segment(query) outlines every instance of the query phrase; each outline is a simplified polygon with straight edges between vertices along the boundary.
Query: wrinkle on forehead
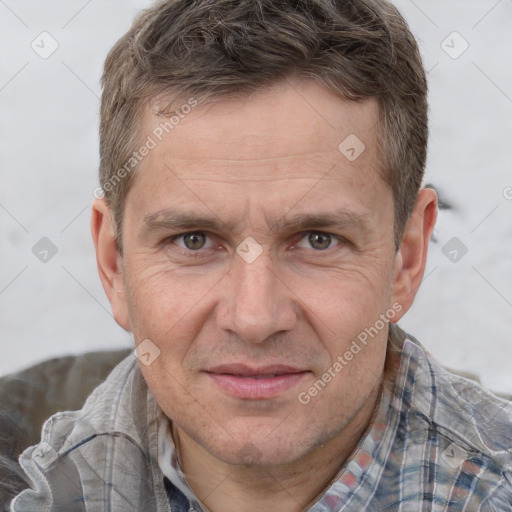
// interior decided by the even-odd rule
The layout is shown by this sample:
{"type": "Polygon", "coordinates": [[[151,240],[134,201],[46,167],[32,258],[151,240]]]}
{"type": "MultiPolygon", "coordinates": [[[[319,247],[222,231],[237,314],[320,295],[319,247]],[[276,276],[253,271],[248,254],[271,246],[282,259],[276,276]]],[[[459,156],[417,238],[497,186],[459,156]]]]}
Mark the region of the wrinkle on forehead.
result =
{"type": "Polygon", "coordinates": [[[257,164],[265,164],[267,163],[292,161],[298,159],[303,160],[310,156],[311,158],[318,157],[324,157],[330,153],[322,150],[317,152],[311,152],[299,153],[268,158],[251,159],[247,158],[243,159],[234,159],[236,158],[229,159],[207,158],[187,158],[173,157],[172,160],[177,163],[182,162],[197,162],[198,164],[209,163],[216,163],[221,165],[238,164],[244,165],[257,164]]]}
{"type": "Polygon", "coordinates": [[[318,152],[270,158],[254,159],[220,159],[198,158],[169,158],[165,160],[160,160],[152,164],[148,161],[148,167],[163,167],[163,171],[171,176],[183,181],[199,181],[225,183],[276,182],[290,180],[308,180],[339,179],[343,176],[347,179],[354,178],[368,166],[369,162],[349,162],[338,152],[318,152]]]}

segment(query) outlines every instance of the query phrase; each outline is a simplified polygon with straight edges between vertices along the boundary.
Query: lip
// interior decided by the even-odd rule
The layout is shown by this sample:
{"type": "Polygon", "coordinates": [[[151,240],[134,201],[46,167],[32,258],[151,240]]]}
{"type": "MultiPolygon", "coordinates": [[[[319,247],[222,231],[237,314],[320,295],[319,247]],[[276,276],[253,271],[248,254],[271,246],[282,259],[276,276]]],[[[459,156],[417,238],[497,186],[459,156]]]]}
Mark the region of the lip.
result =
{"type": "Polygon", "coordinates": [[[211,380],[226,393],[237,398],[258,400],[274,398],[279,396],[289,390],[301,381],[310,372],[289,366],[281,365],[271,365],[257,368],[248,366],[243,364],[231,364],[227,365],[219,365],[205,372],[211,380]]]}

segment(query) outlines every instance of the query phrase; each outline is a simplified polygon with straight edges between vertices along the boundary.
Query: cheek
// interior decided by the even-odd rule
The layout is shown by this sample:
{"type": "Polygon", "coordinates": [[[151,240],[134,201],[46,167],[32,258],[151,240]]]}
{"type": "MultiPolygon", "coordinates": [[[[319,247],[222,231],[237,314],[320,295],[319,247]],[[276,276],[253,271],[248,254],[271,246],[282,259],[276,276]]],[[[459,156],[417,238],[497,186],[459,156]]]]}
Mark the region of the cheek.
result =
{"type": "Polygon", "coordinates": [[[379,367],[384,359],[389,321],[393,319],[396,313],[391,307],[392,287],[392,270],[390,265],[377,267],[370,271],[350,270],[346,269],[331,273],[320,278],[301,280],[303,288],[297,287],[297,295],[304,298],[303,302],[305,319],[313,328],[329,358],[328,365],[333,365],[341,356],[344,360],[336,367],[338,371],[332,370],[337,376],[333,388],[341,385],[341,389],[361,385],[372,380],[380,371],[379,367]]]}
{"type": "Polygon", "coordinates": [[[173,316],[177,314],[182,316],[211,291],[213,286],[222,276],[222,272],[217,269],[215,271],[205,272],[198,271],[193,268],[181,268],[171,265],[166,261],[153,263],[149,263],[142,258],[142,261],[137,261],[129,267],[127,272],[128,292],[129,299],[133,305],[145,310],[146,312],[171,310],[173,316]]]}
{"type": "MultiPolygon", "coordinates": [[[[186,374],[180,373],[182,369],[181,366],[171,367],[167,358],[163,356],[158,358],[149,366],[139,363],[142,375],[157,402],[167,416],[173,419],[178,419],[180,423],[193,423],[197,425],[205,422],[204,421],[201,408],[207,410],[212,417],[215,413],[203,399],[204,393],[201,393],[201,389],[197,389],[194,380],[187,378],[186,374]]],[[[221,422],[221,417],[217,421],[221,422]]]]}
{"type": "Polygon", "coordinates": [[[294,279],[294,292],[304,305],[306,309],[323,319],[326,326],[337,326],[363,323],[376,318],[388,309],[392,293],[393,279],[391,265],[385,265],[376,261],[374,265],[356,266],[347,266],[321,273],[317,272],[313,275],[304,274],[298,278],[294,279]]]}
{"type": "Polygon", "coordinates": [[[204,319],[207,297],[218,277],[214,276],[204,276],[200,279],[185,274],[175,270],[162,270],[162,265],[154,265],[147,267],[139,266],[133,266],[127,286],[127,295],[130,319],[134,336],[137,342],[148,338],[159,347],[162,352],[170,349],[168,341],[172,339],[172,349],[176,359],[185,354],[187,343],[194,338],[204,319]]]}

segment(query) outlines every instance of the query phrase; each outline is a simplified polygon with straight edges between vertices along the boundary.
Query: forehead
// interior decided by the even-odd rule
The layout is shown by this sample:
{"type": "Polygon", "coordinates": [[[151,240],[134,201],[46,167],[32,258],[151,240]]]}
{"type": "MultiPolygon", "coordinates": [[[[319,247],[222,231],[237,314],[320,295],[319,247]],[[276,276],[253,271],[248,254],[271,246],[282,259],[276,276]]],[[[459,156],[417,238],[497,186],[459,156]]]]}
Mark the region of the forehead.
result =
{"type": "MultiPolygon", "coordinates": [[[[370,157],[377,136],[378,103],[373,97],[362,101],[348,101],[335,94],[318,82],[302,79],[287,79],[252,94],[230,99],[220,99],[192,109],[188,106],[193,98],[184,97],[174,101],[171,111],[176,111],[170,126],[167,118],[156,116],[154,104],[147,107],[142,120],[142,135],[156,137],[158,142],[164,142],[168,151],[171,147],[176,158],[196,160],[215,160],[256,162],[271,159],[284,159],[297,155],[311,155],[321,152],[339,156],[339,146],[348,136],[357,137],[370,150],[363,156],[370,157]]],[[[159,154],[158,147],[154,153],[159,154]]]]}
{"type": "Polygon", "coordinates": [[[350,208],[357,214],[365,214],[360,207],[369,207],[387,187],[380,175],[377,147],[378,103],[373,99],[357,102],[342,99],[320,84],[305,80],[287,80],[254,94],[192,107],[194,98],[184,98],[174,103],[176,114],[171,119],[156,115],[154,108],[148,107],[142,120],[141,140],[153,140],[153,148],[139,164],[127,202],[134,204],[139,214],[146,215],[179,204],[189,208],[195,202],[202,209],[215,208],[247,213],[250,203],[279,217],[283,213],[278,209],[290,208],[298,199],[304,208],[311,211],[320,196],[333,208],[350,208]]]}

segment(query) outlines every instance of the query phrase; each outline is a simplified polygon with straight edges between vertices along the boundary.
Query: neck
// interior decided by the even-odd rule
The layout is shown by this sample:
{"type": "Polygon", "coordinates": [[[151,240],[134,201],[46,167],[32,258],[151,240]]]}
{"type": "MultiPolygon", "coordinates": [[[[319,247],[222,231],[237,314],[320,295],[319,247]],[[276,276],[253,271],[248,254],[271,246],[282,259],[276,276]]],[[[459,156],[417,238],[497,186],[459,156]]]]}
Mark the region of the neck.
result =
{"type": "Polygon", "coordinates": [[[334,437],[324,444],[316,447],[303,458],[286,465],[249,467],[228,464],[214,456],[193,440],[181,429],[173,425],[173,433],[180,459],[180,464],[189,484],[201,502],[212,512],[238,512],[242,510],[249,512],[269,512],[286,510],[292,512],[297,512],[309,508],[336,476],[347,459],[352,453],[369,424],[376,414],[380,387],[377,387],[345,427],[334,437]]]}

